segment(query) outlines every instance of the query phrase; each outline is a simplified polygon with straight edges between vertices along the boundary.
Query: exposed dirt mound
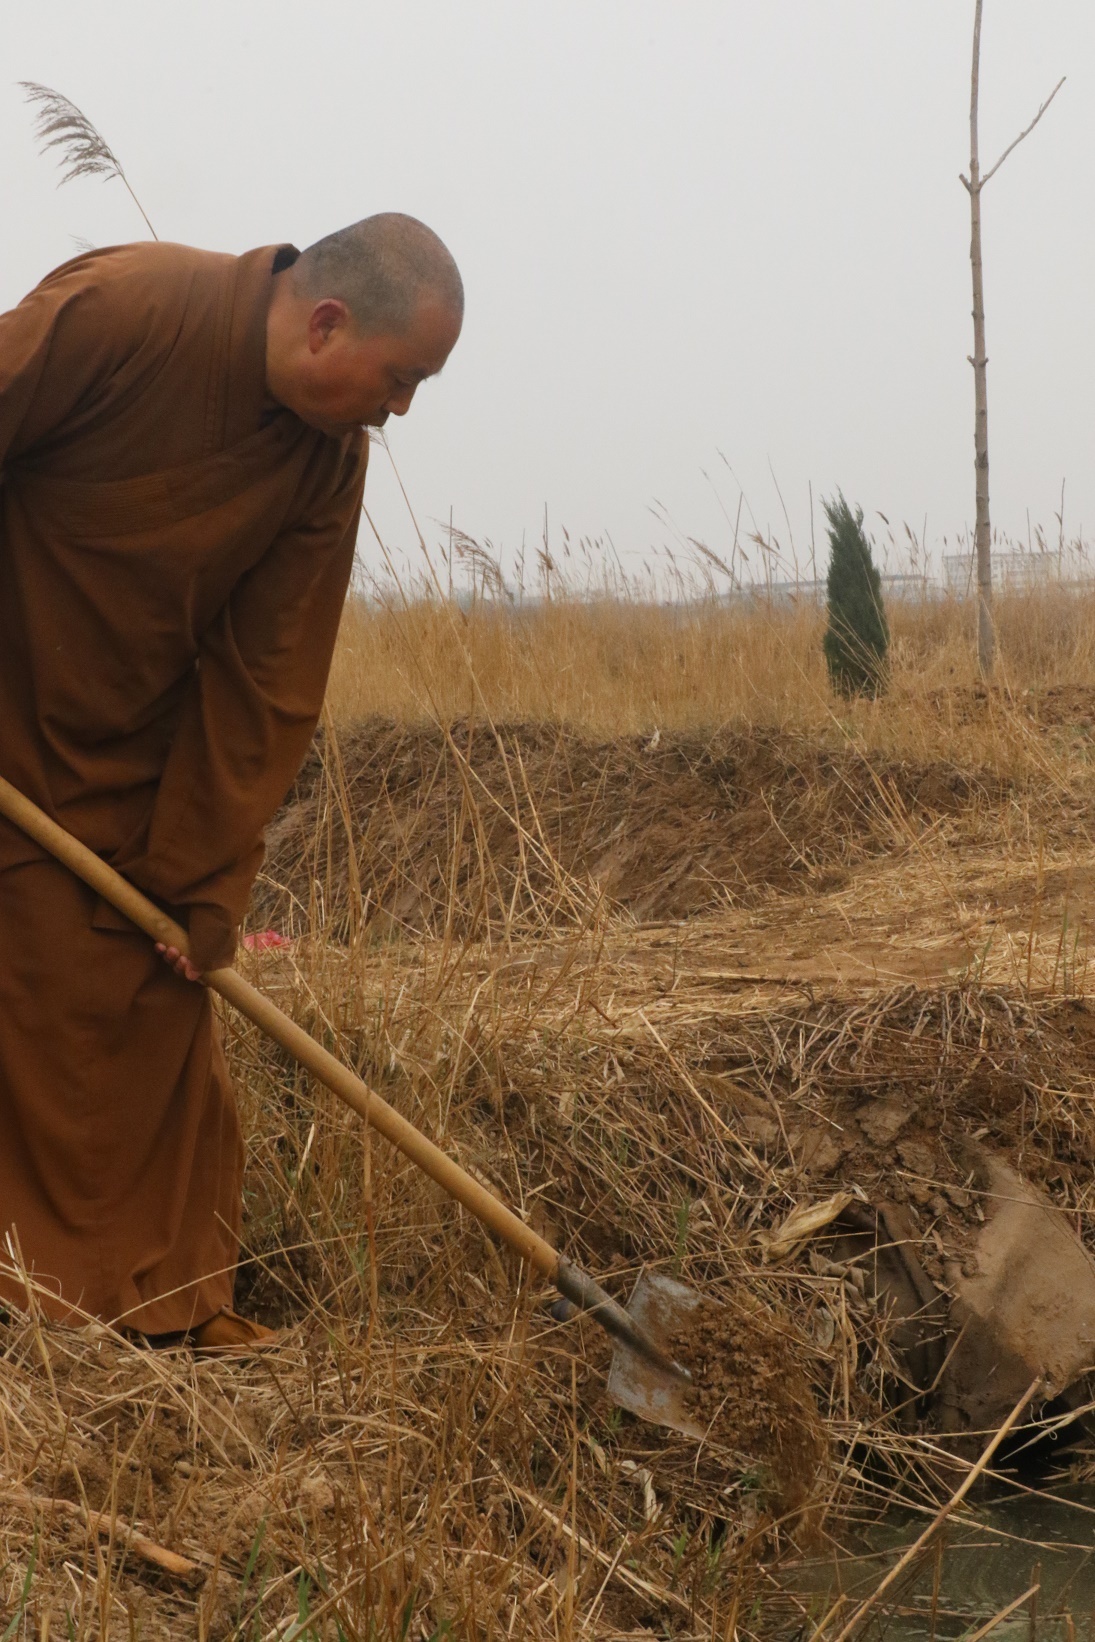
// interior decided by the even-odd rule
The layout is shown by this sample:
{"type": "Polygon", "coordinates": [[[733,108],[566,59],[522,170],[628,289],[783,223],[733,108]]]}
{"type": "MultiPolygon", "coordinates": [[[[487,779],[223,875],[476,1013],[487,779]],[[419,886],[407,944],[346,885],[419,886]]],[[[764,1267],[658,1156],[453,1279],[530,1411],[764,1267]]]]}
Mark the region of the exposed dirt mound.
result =
{"type": "Polygon", "coordinates": [[[491,924],[542,925],[577,915],[602,898],[644,920],[677,918],[767,892],[832,883],[846,866],[893,847],[910,816],[927,819],[1000,794],[998,781],[941,765],[887,764],[846,749],[830,751],[799,736],[768,734],[589,741],[565,729],[544,725],[405,727],[374,718],[341,735],[337,746],[319,738],[288,802],[269,831],[266,873],[256,890],[255,919],[295,932],[315,916],[336,937],[378,916],[403,929],[472,932],[491,924]]]}
{"type": "Polygon", "coordinates": [[[786,1009],[774,1020],[762,1017],[746,1038],[738,1028],[724,1056],[709,1048],[707,1089],[714,1095],[720,1078],[734,1079],[738,1131],[767,1163],[789,1163],[820,1193],[841,1185],[862,1189],[867,1199],[901,1204],[923,1231],[922,1264],[934,1281],[945,1286],[943,1250],[930,1229],[940,1227],[949,1245],[960,1247],[974,1236],[984,1218],[967,1142],[980,1142],[1050,1193],[1061,1208],[1084,1215],[1095,1141],[1087,1116],[1095,1087],[1095,1013],[1087,1002],[1072,998],[1023,1000],[1009,994],[956,988],[922,991],[911,987],[854,1001],[833,997],[805,1010],[786,1009]],[[768,1091],[766,1102],[747,1094],[756,1086],[768,1091]]]}

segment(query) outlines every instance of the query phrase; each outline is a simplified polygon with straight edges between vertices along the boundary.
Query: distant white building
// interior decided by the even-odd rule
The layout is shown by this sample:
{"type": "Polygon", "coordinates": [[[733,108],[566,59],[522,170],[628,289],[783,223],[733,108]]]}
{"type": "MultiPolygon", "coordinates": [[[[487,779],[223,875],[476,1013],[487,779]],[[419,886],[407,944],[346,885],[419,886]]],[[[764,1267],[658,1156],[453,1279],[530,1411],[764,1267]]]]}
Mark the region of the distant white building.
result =
{"type": "MultiPolygon", "coordinates": [[[[827,582],[823,579],[813,580],[786,580],[750,583],[743,586],[739,596],[758,601],[769,601],[781,604],[801,602],[823,605],[827,597],[827,582]]],[[[938,584],[921,574],[894,574],[880,573],[880,581],[883,600],[920,602],[940,598],[942,591],[938,584]]]]}
{"type": "MultiPolygon", "coordinates": [[[[992,555],[992,579],[994,588],[1001,591],[1021,592],[1056,584],[1072,587],[1091,584],[1091,576],[1075,574],[1081,567],[1058,551],[1051,552],[1003,551],[993,550],[992,555]]],[[[972,596],[976,589],[976,558],[974,554],[952,554],[943,556],[944,577],[947,591],[958,596],[972,596]]]]}

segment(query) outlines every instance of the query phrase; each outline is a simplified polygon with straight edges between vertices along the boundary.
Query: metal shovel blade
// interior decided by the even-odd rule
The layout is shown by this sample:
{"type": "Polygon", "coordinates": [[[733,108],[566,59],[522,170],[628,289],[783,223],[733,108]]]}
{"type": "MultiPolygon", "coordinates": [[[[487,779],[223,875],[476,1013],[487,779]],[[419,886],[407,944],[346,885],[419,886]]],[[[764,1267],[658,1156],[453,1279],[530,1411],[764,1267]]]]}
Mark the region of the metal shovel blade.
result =
{"type": "MultiPolygon", "coordinates": [[[[657,1365],[639,1350],[617,1340],[606,1388],[612,1401],[652,1423],[665,1426],[697,1439],[703,1439],[707,1431],[688,1411],[689,1380],[685,1375],[657,1365]]],[[[692,1314],[702,1302],[702,1296],[689,1286],[659,1273],[641,1273],[627,1305],[627,1312],[660,1349],[672,1356],[671,1340],[689,1326],[692,1314]]]]}

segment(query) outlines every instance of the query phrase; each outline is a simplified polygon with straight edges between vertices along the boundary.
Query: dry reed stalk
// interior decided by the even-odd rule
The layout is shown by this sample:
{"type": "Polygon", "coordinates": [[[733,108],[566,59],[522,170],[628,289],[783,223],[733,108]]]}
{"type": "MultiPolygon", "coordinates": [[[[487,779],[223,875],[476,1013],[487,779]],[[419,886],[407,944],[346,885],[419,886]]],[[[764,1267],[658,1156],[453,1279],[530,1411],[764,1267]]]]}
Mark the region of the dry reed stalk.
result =
{"type": "Polygon", "coordinates": [[[89,1510],[80,1503],[61,1499],[47,1499],[16,1487],[7,1491],[7,1499],[27,1511],[55,1511],[75,1517],[102,1538],[113,1542],[120,1538],[123,1552],[129,1548],[138,1556],[167,1574],[188,1579],[201,1573],[200,1564],[152,1541],[123,1517],[89,1510]]]}
{"type": "Polygon", "coordinates": [[[1035,1583],[971,1633],[965,1642],[979,1642],[1026,1603],[1031,1602],[1036,1596],[1040,1588],[1039,1584],[1035,1583]]]}

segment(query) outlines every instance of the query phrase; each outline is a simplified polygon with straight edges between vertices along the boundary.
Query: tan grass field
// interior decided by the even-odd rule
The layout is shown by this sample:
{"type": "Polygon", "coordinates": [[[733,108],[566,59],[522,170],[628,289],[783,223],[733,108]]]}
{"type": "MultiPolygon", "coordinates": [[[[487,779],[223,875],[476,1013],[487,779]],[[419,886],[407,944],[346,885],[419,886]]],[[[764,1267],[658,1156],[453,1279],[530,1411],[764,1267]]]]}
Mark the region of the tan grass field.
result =
{"type": "MultiPolygon", "coordinates": [[[[1060,592],[1000,601],[1000,678],[989,692],[974,679],[971,609],[954,601],[892,608],[892,687],[878,702],[837,702],[825,684],[816,608],[699,600],[685,607],[563,597],[522,609],[480,598],[468,607],[418,593],[348,608],[321,738],[272,834],[252,921],[290,934],[290,947],[240,958],[249,975],[542,1231],[624,1297],[642,1265],[677,1273],[729,1307],[744,1346],[727,1383],[728,1412],[701,1445],[614,1410],[604,1392],[608,1345],[588,1323],[553,1323],[545,1294],[480,1229],[246,1025],[225,1021],[249,1145],[240,1305],[288,1329],[281,1352],[245,1367],[140,1351],[100,1329],[45,1328],[32,1307],[0,1329],[0,1638],[167,1639],[709,1638],[813,1636],[824,1607],[795,1596],[784,1571],[900,1496],[928,1514],[945,1489],[930,1431],[897,1415],[887,1323],[811,1245],[771,1241],[792,1210],[854,1186],[869,1200],[894,1190],[924,1213],[924,1267],[944,1282],[925,1204],[963,1184],[944,1167],[927,1182],[884,1145],[843,1141],[864,1102],[901,1098],[916,1136],[942,1160],[952,1136],[979,1131],[1049,1190],[1095,1246],[1095,1018],[1087,1006],[1095,730],[1095,599],[1060,592]],[[817,1414],[780,1422],[776,1389],[792,1373],[809,1385],[817,1414]]],[[[1061,1463],[1080,1476],[1095,1460],[1078,1447],[1061,1463]]]]}
{"type": "MultiPolygon", "coordinates": [[[[708,595],[674,608],[626,598],[559,598],[523,606],[482,598],[466,609],[418,590],[409,596],[390,592],[381,600],[356,599],[348,606],[327,699],[336,722],[352,722],[369,713],[403,722],[446,720],[473,714],[501,722],[559,723],[596,738],[732,728],[795,731],[842,739],[899,756],[1012,767],[1017,754],[1011,714],[988,712],[972,723],[966,693],[978,686],[971,605],[952,599],[890,605],[892,687],[882,702],[836,703],[828,688],[820,645],[825,612],[809,602],[769,603],[761,592],[755,600],[727,603],[708,595]]],[[[1088,687],[1095,676],[1095,586],[1090,596],[1054,589],[996,598],[1000,651],[996,682],[1006,697],[1070,686],[1088,687]]]]}

